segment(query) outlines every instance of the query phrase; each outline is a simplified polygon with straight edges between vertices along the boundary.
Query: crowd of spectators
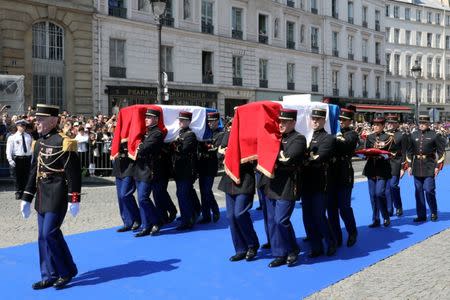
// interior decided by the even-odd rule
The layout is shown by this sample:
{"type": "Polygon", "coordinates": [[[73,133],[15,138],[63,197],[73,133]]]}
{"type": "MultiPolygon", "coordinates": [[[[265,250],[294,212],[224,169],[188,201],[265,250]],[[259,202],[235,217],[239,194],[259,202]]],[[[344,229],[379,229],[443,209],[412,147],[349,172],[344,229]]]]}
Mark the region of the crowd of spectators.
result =
{"type": "MultiPolygon", "coordinates": [[[[63,133],[72,138],[77,140],[78,144],[78,151],[83,170],[83,176],[109,176],[111,173],[111,164],[110,160],[111,144],[116,124],[116,115],[110,116],[98,113],[94,116],[76,115],[71,114],[67,111],[63,111],[60,115],[59,128],[63,133]]],[[[15,122],[20,119],[25,119],[29,123],[26,130],[34,139],[38,138],[33,108],[29,107],[27,115],[10,115],[7,110],[2,112],[0,123],[0,142],[5,142],[10,135],[16,132],[16,127],[15,122]]]]}

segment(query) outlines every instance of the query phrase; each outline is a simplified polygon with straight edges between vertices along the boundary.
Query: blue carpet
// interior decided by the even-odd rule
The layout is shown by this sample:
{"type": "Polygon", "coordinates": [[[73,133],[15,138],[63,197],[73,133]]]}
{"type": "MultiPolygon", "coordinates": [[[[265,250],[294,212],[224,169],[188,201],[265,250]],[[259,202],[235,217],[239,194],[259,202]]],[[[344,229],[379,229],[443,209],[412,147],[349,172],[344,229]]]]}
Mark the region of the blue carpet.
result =
{"type": "MultiPolygon", "coordinates": [[[[401,181],[402,195],[406,215],[400,218],[393,218],[391,228],[369,229],[371,211],[366,182],[356,184],[353,193],[353,206],[359,231],[358,242],[353,248],[341,247],[336,256],[311,260],[306,257],[307,246],[302,241],[304,232],[299,204],[295,210],[292,218],[298,239],[302,249],[300,264],[294,268],[281,267],[271,270],[267,266],[271,259],[270,252],[260,252],[259,259],[253,262],[229,262],[227,258],[234,253],[224,211],[218,224],[205,226],[198,225],[193,232],[179,233],[172,228],[166,228],[161,236],[136,239],[129,233],[117,234],[114,228],[65,237],[80,271],[69,288],[59,291],[52,289],[37,291],[31,289],[31,283],[40,279],[37,242],[20,246],[0,249],[0,266],[2,299],[193,299],[301,299],[406,248],[450,227],[450,184],[450,173],[448,167],[438,176],[437,187],[439,221],[416,225],[411,221],[415,216],[414,188],[412,178],[407,176],[401,181]]],[[[252,214],[261,244],[266,242],[261,212],[253,210],[252,214]]]]}

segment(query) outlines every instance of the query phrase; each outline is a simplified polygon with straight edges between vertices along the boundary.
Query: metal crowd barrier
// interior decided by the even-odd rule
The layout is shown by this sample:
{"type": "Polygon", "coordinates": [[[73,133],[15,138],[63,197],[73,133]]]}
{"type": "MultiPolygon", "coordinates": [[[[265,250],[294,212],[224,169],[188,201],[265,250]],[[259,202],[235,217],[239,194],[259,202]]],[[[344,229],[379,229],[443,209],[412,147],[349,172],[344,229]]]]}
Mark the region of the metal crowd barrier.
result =
{"type": "MultiPolygon", "coordinates": [[[[99,176],[111,176],[112,167],[112,163],[110,159],[110,142],[95,142],[95,144],[90,146],[87,152],[78,152],[82,169],[83,175],[86,176],[92,175],[99,176]]],[[[0,177],[9,177],[10,175],[9,164],[6,157],[6,142],[1,140],[0,145],[0,177]]]]}

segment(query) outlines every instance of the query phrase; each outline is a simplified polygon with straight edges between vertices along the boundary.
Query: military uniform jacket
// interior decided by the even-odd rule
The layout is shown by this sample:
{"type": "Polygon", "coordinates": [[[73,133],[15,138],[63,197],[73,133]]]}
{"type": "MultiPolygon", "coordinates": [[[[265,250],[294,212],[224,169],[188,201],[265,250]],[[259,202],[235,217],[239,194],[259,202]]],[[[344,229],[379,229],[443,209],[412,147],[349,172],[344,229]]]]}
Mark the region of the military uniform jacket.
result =
{"type": "Polygon", "coordinates": [[[216,129],[213,133],[212,139],[207,141],[199,142],[198,151],[198,170],[199,176],[210,176],[214,177],[217,175],[219,162],[217,150],[220,145],[220,136],[224,133],[216,129]]]}
{"type": "Polygon", "coordinates": [[[262,181],[265,188],[265,193],[269,199],[298,200],[300,197],[300,168],[306,152],[306,138],[295,130],[282,137],[280,148],[280,153],[275,165],[274,176],[273,178],[263,177],[262,181]]]}
{"type": "MultiPolygon", "coordinates": [[[[391,178],[391,168],[389,160],[377,157],[369,157],[367,161],[362,174],[370,178],[381,178],[386,179],[391,178]]],[[[368,135],[366,141],[365,148],[376,148],[389,151],[391,144],[393,141],[393,137],[384,132],[378,133],[380,134],[374,133],[368,135]],[[385,144],[382,146],[380,145],[385,144]]]]}
{"type": "Polygon", "coordinates": [[[114,159],[113,164],[112,175],[114,176],[122,179],[126,177],[134,176],[134,170],[135,162],[131,159],[128,156],[127,142],[125,142],[120,144],[119,152],[118,156],[114,159]]]}
{"type": "Polygon", "coordinates": [[[357,133],[353,129],[349,128],[342,128],[341,131],[342,135],[337,136],[336,141],[336,148],[334,152],[330,163],[329,172],[329,181],[330,185],[336,188],[340,186],[353,187],[354,181],[354,170],[352,164],[352,159],[353,155],[358,143],[359,138],[357,133]]]}
{"type": "Polygon", "coordinates": [[[302,186],[304,191],[317,192],[326,192],[328,187],[328,171],[329,163],[332,157],[332,154],[335,149],[335,138],[331,135],[327,133],[324,129],[314,131],[310,145],[307,151],[307,159],[305,160],[303,182],[302,186]]]}
{"type": "Polygon", "coordinates": [[[161,170],[159,174],[159,176],[165,180],[168,180],[169,178],[173,178],[173,174],[172,155],[171,148],[169,143],[163,143],[161,150],[161,158],[160,162],[161,166],[161,170]]]}
{"type": "Polygon", "coordinates": [[[198,142],[194,133],[189,127],[185,129],[181,129],[177,140],[173,143],[174,151],[172,156],[174,169],[174,177],[176,180],[195,179],[197,172],[197,152],[198,142]]]}
{"type": "Polygon", "coordinates": [[[441,169],[445,160],[445,141],[443,137],[432,130],[429,129],[425,131],[418,130],[412,133],[411,132],[409,146],[407,153],[407,161],[412,168],[413,175],[419,177],[434,177],[435,168],[441,169]]]}
{"type": "Polygon", "coordinates": [[[392,142],[389,150],[394,156],[390,159],[391,171],[391,175],[399,177],[400,176],[400,172],[404,165],[406,161],[406,154],[408,147],[408,138],[406,134],[397,129],[398,130],[388,132],[393,138],[393,142],[392,142]]]}
{"type": "Polygon", "coordinates": [[[36,193],[35,209],[40,213],[51,212],[65,212],[68,206],[68,202],[72,202],[72,193],[80,193],[81,189],[81,165],[77,153],[77,143],[63,134],[58,133],[55,129],[39,139],[35,144],[34,152],[30,174],[27,185],[25,189],[23,200],[31,202],[36,193]]]}
{"type": "Polygon", "coordinates": [[[158,177],[161,170],[161,151],[163,144],[163,135],[161,131],[158,126],[154,126],[149,128],[142,142],[139,146],[137,152],[137,156],[135,164],[134,172],[134,176],[136,180],[140,181],[149,182],[158,177]]]}
{"type": "MultiPolygon", "coordinates": [[[[254,162],[249,162],[240,165],[240,183],[238,186],[225,172],[219,183],[218,189],[226,193],[231,195],[248,194],[253,195],[255,192],[255,181],[254,162]]],[[[226,149],[228,142],[230,132],[225,132],[222,139],[220,147],[226,154],[226,149]]]]}

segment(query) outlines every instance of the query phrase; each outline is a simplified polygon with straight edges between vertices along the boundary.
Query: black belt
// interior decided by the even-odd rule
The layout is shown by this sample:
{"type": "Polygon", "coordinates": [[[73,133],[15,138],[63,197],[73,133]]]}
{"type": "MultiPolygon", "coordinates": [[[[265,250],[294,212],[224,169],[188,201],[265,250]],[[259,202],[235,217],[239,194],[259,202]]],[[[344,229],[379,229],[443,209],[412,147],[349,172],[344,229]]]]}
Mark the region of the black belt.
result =
{"type": "Polygon", "coordinates": [[[14,159],[17,159],[15,158],[20,159],[31,158],[31,154],[30,156],[14,156],[14,159]]]}

